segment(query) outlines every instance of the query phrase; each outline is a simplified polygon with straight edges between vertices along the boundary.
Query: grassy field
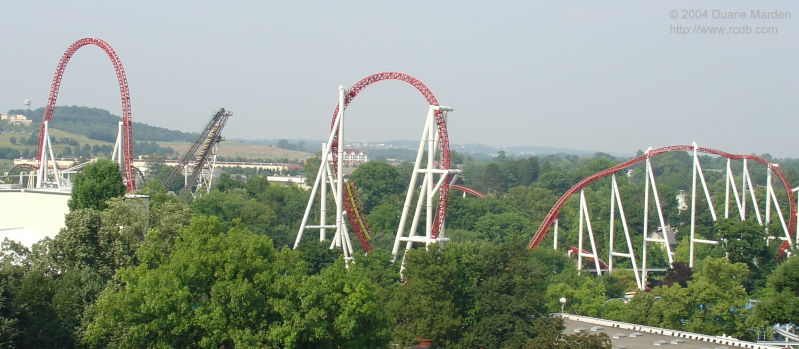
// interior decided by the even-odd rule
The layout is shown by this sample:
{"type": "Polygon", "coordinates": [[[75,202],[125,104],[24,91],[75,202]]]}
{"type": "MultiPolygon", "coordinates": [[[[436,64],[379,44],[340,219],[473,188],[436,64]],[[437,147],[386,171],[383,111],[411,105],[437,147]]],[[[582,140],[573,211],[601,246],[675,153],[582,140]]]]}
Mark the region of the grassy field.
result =
{"type": "MultiPolygon", "coordinates": [[[[0,147],[5,147],[22,151],[25,149],[35,152],[37,145],[25,145],[21,144],[23,140],[29,138],[31,134],[9,133],[2,133],[0,136],[0,147]],[[17,139],[16,144],[11,144],[10,139],[13,137],[17,139]]],[[[78,141],[81,147],[87,144],[92,147],[96,145],[100,146],[104,145],[113,146],[113,143],[90,139],[84,136],[70,133],[56,129],[49,129],[50,136],[52,140],[57,140],[61,138],[70,138],[78,141]]],[[[54,144],[54,151],[59,152],[70,145],[64,144],[54,144]]]]}
{"type": "MultiPolygon", "coordinates": [[[[269,146],[248,144],[239,142],[229,141],[223,141],[219,147],[219,155],[229,159],[240,157],[250,160],[256,160],[271,161],[280,159],[301,160],[308,158],[311,154],[306,152],[282,149],[269,146]]],[[[8,133],[0,134],[0,147],[5,147],[17,150],[21,152],[27,149],[31,152],[36,152],[36,145],[23,145],[22,141],[30,137],[30,134],[8,133]],[[11,144],[10,138],[16,138],[16,144],[11,144]]],[[[90,139],[84,136],[70,133],[60,130],[50,128],[51,139],[56,140],[63,138],[70,138],[78,141],[81,147],[88,144],[90,146],[113,146],[112,142],[106,142],[90,139]]],[[[159,145],[172,148],[181,156],[190,148],[191,144],[187,142],[157,142],[159,145]]],[[[54,144],[54,150],[57,154],[69,145],[63,144],[54,144]]]]}
{"type": "MultiPolygon", "coordinates": [[[[303,160],[311,156],[311,153],[299,151],[289,150],[262,145],[255,145],[231,141],[224,141],[220,143],[218,150],[218,155],[222,156],[228,159],[232,159],[237,157],[241,157],[250,160],[256,160],[269,161],[281,159],[298,160],[303,160]]],[[[181,142],[158,142],[159,145],[172,148],[179,154],[185,154],[191,146],[191,143],[181,142]]]]}

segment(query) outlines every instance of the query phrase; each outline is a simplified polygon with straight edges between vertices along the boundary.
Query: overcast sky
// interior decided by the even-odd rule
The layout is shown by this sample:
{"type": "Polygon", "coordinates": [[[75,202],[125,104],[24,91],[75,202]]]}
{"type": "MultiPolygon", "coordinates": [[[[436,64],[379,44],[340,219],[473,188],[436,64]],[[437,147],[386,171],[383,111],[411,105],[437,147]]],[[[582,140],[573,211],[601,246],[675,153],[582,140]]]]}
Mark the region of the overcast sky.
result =
{"type": "MultiPolygon", "coordinates": [[[[230,138],[325,138],[339,85],[349,86],[364,76],[381,71],[401,71],[416,76],[432,90],[442,104],[457,108],[448,121],[452,143],[482,143],[495,146],[536,145],[632,154],[635,150],[697,141],[700,145],[737,153],[768,153],[782,157],[798,157],[797,132],[799,109],[799,2],[793,1],[420,1],[27,1],[1,1],[0,62],[0,111],[23,107],[23,99],[32,99],[34,109],[44,105],[58,59],[72,42],[87,35],[104,39],[116,49],[126,70],[130,88],[134,121],[188,131],[199,131],[219,106],[234,111],[224,134],[230,138]],[[755,9],[786,11],[790,19],[719,19],[721,11],[744,11],[748,17],[755,9]],[[727,29],[727,34],[681,34],[683,30],[705,30],[716,26],[727,29]],[[750,29],[752,34],[729,34],[730,27],[750,29]],[[692,20],[687,9],[707,10],[692,20]],[[770,34],[755,34],[760,27],[770,34]]],[[[418,138],[426,112],[426,101],[411,87],[398,82],[382,82],[361,93],[348,110],[347,138],[370,141],[418,138]]],[[[57,104],[95,106],[121,114],[114,70],[100,49],[86,46],[73,57],[65,73],[57,104]]]]}

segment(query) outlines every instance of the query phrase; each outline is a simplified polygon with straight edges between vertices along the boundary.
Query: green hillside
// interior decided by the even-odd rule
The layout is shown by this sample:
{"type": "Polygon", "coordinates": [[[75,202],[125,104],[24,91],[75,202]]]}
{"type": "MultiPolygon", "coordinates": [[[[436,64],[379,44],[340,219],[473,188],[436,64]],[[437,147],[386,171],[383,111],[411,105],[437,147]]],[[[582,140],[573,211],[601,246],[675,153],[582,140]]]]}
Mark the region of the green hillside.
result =
{"type": "MultiPolygon", "coordinates": [[[[69,132],[73,134],[85,136],[90,139],[114,143],[117,135],[117,127],[120,117],[102,109],[77,106],[56,106],[50,127],[69,132]]],[[[182,141],[193,142],[198,134],[178,131],[136,122],[134,120],[133,127],[134,138],[138,141],[182,141]]],[[[25,115],[32,120],[35,127],[41,124],[44,108],[39,108],[31,111],[18,109],[9,111],[8,114],[14,115],[18,114],[25,115]]]]}
{"type": "MultiPolygon", "coordinates": [[[[120,118],[103,109],[74,106],[62,106],[55,109],[53,119],[50,125],[50,132],[56,157],[109,157],[117,135],[117,126],[120,118]]],[[[177,158],[188,150],[198,137],[198,133],[189,133],[133,122],[133,137],[135,141],[133,146],[134,156],[155,154],[171,158],[177,158]]],[[[10,110],[8,114],[13,115],[20,114],[28,116],[32,121],[32,127],[12,126],[0,120],[0,159],[10,159],[20,157],[31,158],[36,156],[38,131],[43,113],[43,107],[35,110],[10,110]]],[[[270,146],[227,141],[220,145],[219,152],[222,157],[230,160],[291,161],[303,160],[311,155],[307,152],[278,148],[270,146]]]]}
{"type": "MultiPolygon", "coordinates": [[[[114,143],[110,142],[92,139],[83,135],[73,133],[53,128],[49,129],[55,157],[109,157],[112,151],[114,143]]],[[[32,158],[36,156],[38,141],[38,131],[32,131],[28,133],[0,133],[0,159],[9,159],[21,157],[26,158],[32,158]]],[[[163,155],[176,155],[170,147],[160,147],[154,142],[140,142],[136,141],[133,146],[134,156],[154,154],[163,155]]]]}

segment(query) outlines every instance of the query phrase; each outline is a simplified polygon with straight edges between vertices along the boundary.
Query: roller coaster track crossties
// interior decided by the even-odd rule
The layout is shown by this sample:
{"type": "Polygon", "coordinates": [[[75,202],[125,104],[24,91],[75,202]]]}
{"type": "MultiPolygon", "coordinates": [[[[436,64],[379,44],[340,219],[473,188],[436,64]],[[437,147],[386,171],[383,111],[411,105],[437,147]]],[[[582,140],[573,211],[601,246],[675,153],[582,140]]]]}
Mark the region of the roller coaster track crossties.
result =
{"type": "MultiPolygon", "coordinates": [[[[112,47],[106,41],[96,38],[82,38],[71,44],[64,53],[58,63],[53,79],[39,132],[38,143],[37,159],[42,159],[45,143],[46,124],[52,119],[60,86],[66,66],[73,55],[81,48],[88,45],[93,45],[102,49],[110,60],[114,68],[119,85],[122,108],[122,121],[123,135],[122,143],[123,165],[122,171],[127,191],[133,191],[135,187],[135,177],[131,166],[133,137],[132,136],[132,122],[130,96],[126,75],[120,59],[112,47]]],[[[40,168],[48,165],[40,163],[40,168]]]]}
{"type": "Polygon", "coordinates": [[[214,115],[200,134],[198,138],[183,157],[181,161],[170,173],[164,182],[164,186],[168,188],[173,184],[177,176],[183,172],[190,162],[194,161],[194,166],[191,173],[187,178],[182,189],[192,191],[197,184],[198,179],[215,147],[222,139],[221,133],[227,121],[232,113],[221,107],[214,115]]]}
{"type": "MultiPolygon", "coordinates": [[[[698,156],[699,153],[719,156],[727,159],[725,204],[724,215],[728,219],[730,212],[730,189],[732,189],[741,220],[745,219],[746,211],[747,191],[750,197],[758,222],[767,226],[771,216],[769,212],[772,202],[782,227],[784,237],[779,237],[782,241],[777,255],[782,256],[790,246],[794,244],[797,220],[796,202],[793,192],[786,178],[777,165],[757,156],[734,154],[714,149],[701,147],[694,144],[669,146],[651,150],[642,155],[584,178],[565,192],[557,201],[546,216],[529,243],[528,247],[533,250],[541,244],[551,227],[555,225],[555,235],[553,243],[557,248],[557,220],[562,208],[574,194],[580,194],[580,232],[579,241],[582,246],[583,225],[586,220],[593,253],[588,253],[580,247],[567,247],[578,256],[578,264],[580,258],[584,257],[596,263],[598,273],[603,269],[594,244],[593,234],[583,191],[586,186],[603,178],[611,177],[610,240],[613,240],[613,229],[616,206],[628,241],[628,253],[613,252],[613,242],[610,241],[609,258],[609,269],[613,267],[613,256],[630,258],[635,270],[636,264],[618,188],[615,177],[615,173],[643,162],[646,164],[645,172],[646,190],[644,198],[648,198],[651,185],[654,195],[655,203],[660,220],[661,229],[665,235],[669,234],[662,214],[653,172],[649,163],[650,159],[659,155],[671,152],[693,152],[693,177],[691,195],[691,241],[690,263],[693,264],[693,242],[714,244],[718,242],[695,238],[694,222],[696,211],[696,199],[699,195],[697,189],[697,178],[700,179],[712,219],[716,221],[716,214],[708,187],[703,174],[698,156]],[[765,224],[761,217],[747,165],[747,160],[764,165],[767,169],[765,224]],[[780,208],[779,202],[771,184],[771,174],[775,175],[781,184],[788,204],[788,221],[786,222],[780,208]],[[741,178],[742,185],[740,198],[730,164],[730,160],[739,160],[743,162],[741,178]]],[[[646,250],[644,246],[643,259],[642,280],[646,280],[646,250]]],[[[645,237],[643,242],[663,242],[668,247],[666,235],[661,240],[645,237]]],[[[648,199],[645,199],[644,218],[644,230],[647,231],[647,222],[648,199]]],[[[667,248],[670,263],[672,260],[671,251],[667,248]]],[[[641,278],[638,286],[642,287],[641,278]]]]}
{"type": "MultiPolygon", "coordinates": [[[[439,102],[433,94],[431,90],[419,80],[410,75],[398,72],[382,72],[365,77],[353,85],[349,90],[345,98],[344,107],[345,109],[356,96],[366,88],[375,83],[386,80],[398,80],[409,84],[419,91],[431,106],[439,106],[439,102]]],[[[446,119],[440,110],[435,111],[438,134],[440,138],[441,160],[441,168],[445,170],[450,170],[450,153],[449,140],[447,130],[446,119]]],[[[437,238],[443,228],[447,205],[447,200],[449,192],[449,185],[443,185],[440,190],[435,219],[433,225],[433,238],[437,238]]],[[[331,151],[333,158],[334,173],[335,173],[337,161],[338,137],[335,135],[331,144],[331,151]]],[[[331,131],[335,131],[335,120],[340,106],[337,106],[333,113],[331,124],[331,131]]],[[[449,183],[446,178],[443,183],[449,183]]],[[[363,246],[366,251],[368,246],[363,246]]],[[[349,201],[346,197],[344,201],[349,201]]],[[[358,237],[358,232],[354,232],[358,237]]],[[[353,216],[348,214],[348,217],[353,216]]]]}

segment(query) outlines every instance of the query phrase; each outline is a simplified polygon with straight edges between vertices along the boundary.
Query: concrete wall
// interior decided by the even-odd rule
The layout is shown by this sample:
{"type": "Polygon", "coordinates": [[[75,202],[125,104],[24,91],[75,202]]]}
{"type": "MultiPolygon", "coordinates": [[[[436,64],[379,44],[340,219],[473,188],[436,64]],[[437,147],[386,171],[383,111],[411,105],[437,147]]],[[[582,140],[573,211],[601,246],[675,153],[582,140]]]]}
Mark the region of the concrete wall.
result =
{"type": "Polygon", "coordinates": [[[22,230],[32,234],[38,234],[42,236],[54,237],[64,225],[64,218],[69,211],[67,203],[70,198],[70,192],[47,190],[37,190],[28,189],[24,190],[0,190],[0,241],[3,237],[2,231],[22,230]]]}

